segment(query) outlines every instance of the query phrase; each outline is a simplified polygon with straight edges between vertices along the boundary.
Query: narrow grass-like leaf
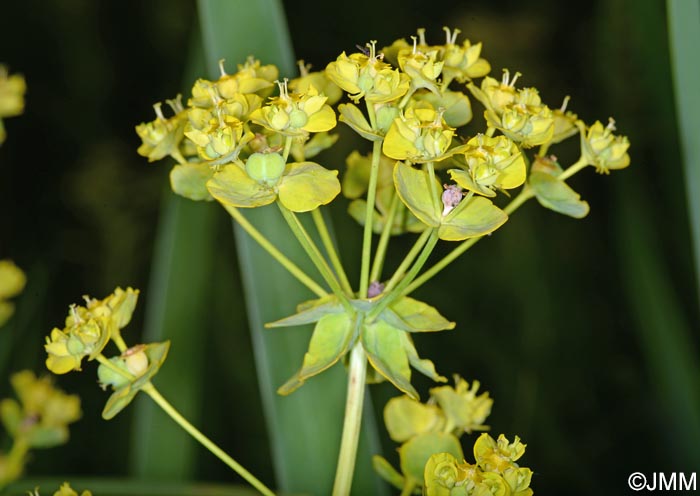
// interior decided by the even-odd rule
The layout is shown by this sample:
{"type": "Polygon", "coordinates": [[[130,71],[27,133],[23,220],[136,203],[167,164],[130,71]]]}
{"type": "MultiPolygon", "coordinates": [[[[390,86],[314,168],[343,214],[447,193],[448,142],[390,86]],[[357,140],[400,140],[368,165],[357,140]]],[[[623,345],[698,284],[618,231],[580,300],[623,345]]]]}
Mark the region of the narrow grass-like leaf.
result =
{"type": "Polygon", "coordinates": [[[667,6],[670,52],[674,83],[678,130],[681,143],[685,174],[686,196],[688,207],[695,265],[696,281],[700,297],[700,141],[697,136],[700,125],[700,69],[697,49],[700,44],[700,1],[696,0],[677,1],[669,0],[667,6]]]}
{"type": "Polygon", "coordinates": [[[657,243],[657,237],[646,220],[650,218],[647,209],[646,197],[634,183],[629,182],[626,186],[617,211],[618,252],[626,254],[620,259],[629,303],[633,310],[639,334],[640,341],[654,389],[663,412],[672,420],[665,428],[675,440],[673,450],[676,456],[676,463],[682,462],[687,470],[700,465],[700,453],[697,448],[700,441],[700,373],[696,350],[691,336],[691,332],[663,261],[664,257],[657,243]]]}
{"type": "MultiPolygon", "coordinates": [[[[170,339],[173,343],[170,355],[155,381],[160,391],[176,405],[183,415],[196,425],[200,417],[201,385],[203,378],[203,358],[206,338],[202,324],[209,312],[209,305],[215,236],[215,220],[220,213],[214,204],[207,202],[193,202],[166,192],[163,215],[158,232],[151,279],[148,290],[144,294],[143,301],[148,302],[144,336],[145,343],[170,339]]],[[[194,475],[196,443],[151,402],[145,400],[136,402],[131,459],[131,474],[143,477],[162,477],[171,480],[186,480],[194,475]]]]}
{"type": "MultiPolygon", "coordinates": [[[[276,389],[298,369],[308,345],[309,331],[305,329],[288,329],[280,331],[266,331],[263,324],[293,313],[297,304],[313,296],[293,278],[237,226],[236,239],[261,392],[271,442],[272,458],[276,472],[278,489],[290,492],[303,492],[320,495],[330,494],[340,442],[347,375],[337,366],[314,378],[293,394],[284,398],[277,396],[276,389]]],[[[247,2],[228,2],[221,0],[200,0],[198,4],[209,76],[217,77],[219,59],[226,58],[226,67],[233,67],[252,54],[264,63],[276,63],[280,69],[280,77],[293,76],[295,63],[281,2],[274,0],[262,0],[247,2]]],[[[277,209],[264,207],[244,212],[248,219],[281,250],[310,274],[316,274],[310,263],[305,263],[304,252],[291,236],[277,209]]],[[[371,454],[379,451],[375,436],[364,435],[361,443],[353,488],[353,494],[381,494],[371,467],[371,454]]],[[[365,427],[372,426],[371,419],[366,419],[365,427]]]]}

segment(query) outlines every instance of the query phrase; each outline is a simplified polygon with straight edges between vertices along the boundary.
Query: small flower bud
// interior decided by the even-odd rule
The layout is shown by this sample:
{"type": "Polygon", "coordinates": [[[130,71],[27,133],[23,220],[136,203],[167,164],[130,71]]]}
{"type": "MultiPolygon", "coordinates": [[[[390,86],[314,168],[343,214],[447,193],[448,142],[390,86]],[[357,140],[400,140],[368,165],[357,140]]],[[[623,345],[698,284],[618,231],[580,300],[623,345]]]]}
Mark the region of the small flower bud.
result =
{"type": "Polygon", "coordinates": [[[444,187],[445,189],[442,195],[442,200],[444,207],[442,214],[443,217],[447,215],[451,211],[459,204],[464,196],[462,190],[459,186],[455,185],[449,185],[445,184],[444,187]]]}
{"type": "Polygon", "coordinates": [[[141,376],[148,368],[149,363],[148,358],[144,350],[144,345],[137,345],[125,351],[123,355],[127,370],[136,377],[141,376]]]}
{"type": "Polygon", "coordinates": [[[379,295],[384,291],[385,285],[382,283],[378,281],[372,281],[368,289],[368,293],[367,294],[368,298],[373,298],[379,295]]]}

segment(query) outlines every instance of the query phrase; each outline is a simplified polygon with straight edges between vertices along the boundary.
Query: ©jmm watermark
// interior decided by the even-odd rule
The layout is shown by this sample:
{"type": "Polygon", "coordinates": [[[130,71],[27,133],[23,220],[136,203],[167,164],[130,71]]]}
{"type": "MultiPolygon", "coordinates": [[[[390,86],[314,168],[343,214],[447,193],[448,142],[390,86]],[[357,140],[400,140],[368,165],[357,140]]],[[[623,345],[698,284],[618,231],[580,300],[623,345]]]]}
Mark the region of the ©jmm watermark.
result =
{"type": "Polygon", "coordinates": [[[628,478],[628,486],[634,491],[696,491],[697,482],[696,477],[696,472],[688,474],[683,472],[654,472],[646,475],[640,472],[634,472],[628,478]]]}

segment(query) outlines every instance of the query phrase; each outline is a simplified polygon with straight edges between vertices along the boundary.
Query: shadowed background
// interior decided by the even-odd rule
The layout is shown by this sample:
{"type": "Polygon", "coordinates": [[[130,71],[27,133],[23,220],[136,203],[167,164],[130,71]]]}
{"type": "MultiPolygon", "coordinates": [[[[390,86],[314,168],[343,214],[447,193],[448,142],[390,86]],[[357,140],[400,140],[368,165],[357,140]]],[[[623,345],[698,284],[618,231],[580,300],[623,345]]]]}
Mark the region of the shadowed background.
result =
{"type": "MultiPolygon", "coordinates": [[[[295,55],[319,70],[339,54],[375,38],[382,47],[425,26],[429,42],[443,42],[442,25],[461,28],[463,37],[484,43],[483,55],[492,64],[492,77],[500,78],[501,67],[524,73],[518,85],[537,87],[550,108],[571,94],[570,108],[588,123],[614,116],[620,133],[630,136],[632,167],[601,178],[590,167],[569,182],[592,207],[587,219],[572,220],[528,202],[496,235],[486,239],[415,294],[458,323],[456,331],[417,337],[417,347],[442,372],[479,380],[496,400],[489,422],[494,434],[519,435],[529,445],[523,463],[535,470],[532,485],[537,494],[621,494],[631,471],[694,471],[700,464],[700,416],[698,364],[698,299],[670,65],[664,1],[515,2],[374,2],[359,0],[341,10],[329,2],[303,0],[284,4],[295,55]]],[[[10,258],[27,271],[29,281],[12,322],[0,332],[0,397],[9,394],[8,374],[23,367],[43,371],[42,337],[63,321],[68,305],[87,293],[101,298],[118,285],[169,289],[169,305],[198,303],[187,337],[173,343],[169,398],[264,481],[274,484],[270,443],[263,415],[234,240],[226,213],[214,204],[181,206],[167,189],[168,161],[151,164],[135,153],[139,143],[133,126],[153,119],[151,104],[188,91],[195,74],[206,74],[199,52],[198,9],[194,1],[29,1],[4,4],[0,18],[0,61],[27,78],[26,114],[6,121],[8,139],[0,150],[0,258],[10,258]],[[172,233],[162,226],[188,215],[198,216],[194,231],[172,233]],[[156,277],[153,270],[178,244],[177,260],[156,277]],[[169,286],[167,277],[196,281],[191,285],[169,286]]],[[[168,468],[177,462],[188,480],[235,481],[222,464],[197,447],[187,460],[169,461],[178,453],[138,451],[140,409],[130,408],[109,423],[99,417],[106,396],[96,388],[91,363],[84,373],[60,377],[59,386],[82,395],[84,418],[72,427],[69,445],[34,453],[27,472],[33,476],[112,476],[169,477],[168,468]]],[[[331,209],[336,235],[354,280],[359,272],[360,228],[345,214],[346,200],[337,200],[331,209]]],[[[143,291],[134,323],[127,330],[135,343],[142,327],[168,323],[162,295],[143,291]]],[[[318,160],[341,171],[352,145],[341,145],[318,160]]],[[[407,237],[392,241],[387,268],[395,267],[413,240],[407,237]]],[[[376,412],[398,391],[384,384],[371,387],[376,412]]],[[[552,148],[565,165],[577,160],[577,142],[552,148]]],[[[391,459],[395,446],[386,435],[378,415],[384,454],[391,459]]],[[[431,384],[416,378],[422,396],[431,384]]],[[[297,429],[315,429],[313,417],[297,429]]],[[[341,140],[352,135],[340,124],[341,140]]],[[[442,243],[431,260],[448,249],[442,243]]]]}

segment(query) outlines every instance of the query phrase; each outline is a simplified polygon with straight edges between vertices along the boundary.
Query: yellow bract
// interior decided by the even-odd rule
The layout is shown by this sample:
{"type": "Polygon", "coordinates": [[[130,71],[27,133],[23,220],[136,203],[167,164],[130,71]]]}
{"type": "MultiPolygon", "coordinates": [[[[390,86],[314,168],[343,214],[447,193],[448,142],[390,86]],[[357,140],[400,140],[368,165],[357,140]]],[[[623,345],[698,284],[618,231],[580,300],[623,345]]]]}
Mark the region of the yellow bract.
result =
{"type": "Polygon", "coordinates": [[[440,113],[431,108],[415,108],[411,107],[403,115],[396,118],[386,135],[382,149],[383,153],[389,157],[398,160],[408,160],[414,163],[420,163],[440,160],[446,154],[454,136],[454,129],[448,126],[440,113]]]}
{"type": "Polygon", "coordinates": [[[626,167],[630,164],[630,158],[627,152],[630,145],[628,138],[625,136],[616,136],[612,134],[615,129],[613,118],[611,118],[608,125],[604,127],[600,121],[596,121],[591,127],[586,130],[583,124],[579,121],[577,124],[580,130],[582,155],[590,165],[594,165],[599,173],[609,173],[610,170],[622,169],[626,167]]]}
{"type": "Polygon", "coordinates": [[[510,189],[518,187],[524,183],[526,176],[526,169],[525,160],[515,144],[505,136],[491,137],[480,134],[467,141],[466,146],[460,148],[460,155],[465,161],[464,169],[451,169],[449,173],[453,181],[463,188],[485,196],[494,197],[496,189],[510,189]]]}

